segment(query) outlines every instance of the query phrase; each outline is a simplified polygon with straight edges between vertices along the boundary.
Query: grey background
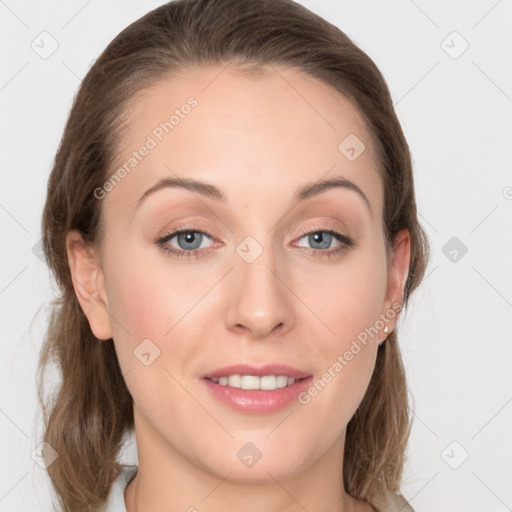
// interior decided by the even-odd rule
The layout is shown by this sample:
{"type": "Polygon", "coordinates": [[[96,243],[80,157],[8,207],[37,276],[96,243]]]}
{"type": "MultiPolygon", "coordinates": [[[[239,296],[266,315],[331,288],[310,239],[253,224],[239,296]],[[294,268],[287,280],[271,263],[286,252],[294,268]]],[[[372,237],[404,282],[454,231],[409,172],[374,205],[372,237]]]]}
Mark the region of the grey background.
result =
{"type": "MultiPolygon", "coordinates": [[[[469,2],[393,0],[388,2],[316,0],[300,2],[342,29],[373,58],[387,80],[413,156],[419,213],[432,244],[432,256],[425,280],[398,327],[414,406],[414,422],[402,490],[417,512],[512,511],[512,444],[509,438],[512,424],[512,390],[510,385],[512,289],[512,155],[510,151],[512,126],[512,4],[511,0],[469,2]]],[[[0,0],[0,76],[1,142],[0,235],[2,243],[0,274],[1,345],[0,372],[0,512],[50,510],[50,484],[37,461],[41,430],[36,410],[36,363],[47,321],[47,306],[56,291],[45,266],[37,256],[41,215],[50,167],[61,136],[74,92],[93,61],[120,29],[163,2],[98,0],[44,1],[0,0]]],[[[132,439],[123,455],[127,462],[136,462],[132,439]]]]}

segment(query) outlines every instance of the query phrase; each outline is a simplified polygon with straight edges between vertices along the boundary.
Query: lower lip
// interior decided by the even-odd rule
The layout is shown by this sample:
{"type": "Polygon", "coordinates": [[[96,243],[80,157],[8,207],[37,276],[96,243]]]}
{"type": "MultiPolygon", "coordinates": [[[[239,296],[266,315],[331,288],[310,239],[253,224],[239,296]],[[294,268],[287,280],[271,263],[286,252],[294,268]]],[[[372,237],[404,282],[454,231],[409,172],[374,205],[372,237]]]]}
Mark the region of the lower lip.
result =
{"type": "Polygon", "coordinates": [[[297,381],[292,385],[274,390],[246,390],[218,384],[209,379],[204,378],[202,379],[211,393],[223,403],[237,411],[252,414],[270,414],[284,409],[297,399],[298,395],[303,392],[309,387],[313,377],[310,377],[297,381]]]}

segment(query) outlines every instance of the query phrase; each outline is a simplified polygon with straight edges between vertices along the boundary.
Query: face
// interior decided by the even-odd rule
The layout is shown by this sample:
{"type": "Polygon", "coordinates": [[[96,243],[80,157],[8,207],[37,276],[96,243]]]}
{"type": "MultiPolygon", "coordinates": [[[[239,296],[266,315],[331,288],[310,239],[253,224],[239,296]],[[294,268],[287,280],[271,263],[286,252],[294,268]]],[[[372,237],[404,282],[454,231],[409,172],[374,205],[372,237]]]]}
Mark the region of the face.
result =
{"type": "Polygon", "coordinates": [[[393,330],[409,262],[409,243],[406,231],[395,240],[393,264],[387,266],[382,224],[383,194],[375,148],[361,115],[346,97],[298,70],[279,68],[249,75],[230,67],[202,67],[160,81],[132,101],[124,119],[127,129],[112,169],[120,179],[106,183],[99,195],[106,235],[100,250],[86,266],[84,253],[69,249],[75,289],[95,335],[102,339],[113,338],[126,383],[133,398],[139,459],[164,466],[164,461],[179,461],[222,478],[250,482],[289,477],[323,460],[340,466],[346,426],[362,399],[373,373],[379,340],[385,339],[384,325],[393,330]],[[283,391],[268,391],[269,409],[249,403],[258,391],[233,391],[238,407],[221,400],[211,388],[223,386],[202,378],[221,368],[239,363],[260,367],[269,364],[286,365],[309,377],[290,402],[283,391]],[[153,187],[166,179],[187,179],[189,185],[153,187]],[[261,457],[254,466],[244,463],[246,455],[261,457]],[[325,180],[338,180],[338,186],[317,186],[325,180]]]}

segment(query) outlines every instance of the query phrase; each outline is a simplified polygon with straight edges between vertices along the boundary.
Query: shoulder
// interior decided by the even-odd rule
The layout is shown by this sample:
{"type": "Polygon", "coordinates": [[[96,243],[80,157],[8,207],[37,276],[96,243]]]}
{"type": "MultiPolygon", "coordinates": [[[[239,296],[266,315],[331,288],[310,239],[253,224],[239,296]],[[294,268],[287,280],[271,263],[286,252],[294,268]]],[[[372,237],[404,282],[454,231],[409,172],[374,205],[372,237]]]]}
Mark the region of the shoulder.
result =
{"type": "Polygon", "coordinates": [[[403,512],[414,512],[414,510],[405,498],[400,494],[394,494],[392,502],[389,508],[389,512],[394,512],[398,511],[403,512]]]}
{"type": "Polygon", "coordinates": [[[414,512],[414,510],[407,500],[401,495],[396,494],[396,502],[395,507],[400,507],[400,508],[396,510],[399,510],[402,512],[414,512]]]}
{"type": "Polygon", "coordinates": [[[411,505],[408,502],[401,494],[390,494],[385,496],[379,496],[375,501],[373,508],[376,512],[415,512],[411,505]]]}
{"type": "Polygon", "coordinates": [[[103,510],[103,512],[126,512],[126,509],[124,499],[124,491],[126,487],[136,474],[138,469],[138,466],[122,465],[120,467],[120,471],[113,482],[103,510]]]}

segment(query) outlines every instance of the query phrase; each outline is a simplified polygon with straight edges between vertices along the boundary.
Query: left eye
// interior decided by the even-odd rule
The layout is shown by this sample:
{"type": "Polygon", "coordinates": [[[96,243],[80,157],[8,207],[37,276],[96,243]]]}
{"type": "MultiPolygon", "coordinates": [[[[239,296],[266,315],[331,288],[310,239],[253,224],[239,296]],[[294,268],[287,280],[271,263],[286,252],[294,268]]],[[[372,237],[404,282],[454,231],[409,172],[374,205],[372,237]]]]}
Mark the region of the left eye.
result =
{"type": "Polygon", "coordinates": [[[317,231],[308,233],[302,237],[299,241],[305,239],[310,243],[313,244],[310,248],[315,249],[329,249],[332,241],[335,240],[339,241],[340,235],[332,231],[317,231]]]}

